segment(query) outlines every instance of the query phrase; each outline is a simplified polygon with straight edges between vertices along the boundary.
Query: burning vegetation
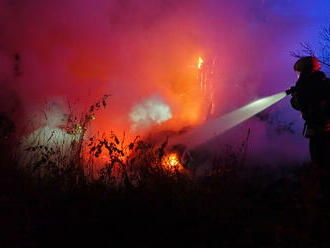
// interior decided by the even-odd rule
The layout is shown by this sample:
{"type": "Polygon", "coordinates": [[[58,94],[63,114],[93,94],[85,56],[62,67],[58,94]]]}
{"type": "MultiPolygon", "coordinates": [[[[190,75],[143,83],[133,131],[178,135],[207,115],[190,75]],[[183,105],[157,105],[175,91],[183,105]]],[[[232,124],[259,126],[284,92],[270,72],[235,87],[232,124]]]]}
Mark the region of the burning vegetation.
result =
{"type": "Polygon", "coordinates": [[[166,155],[165,155],[162,161],[162,165],[166,168],[170,170],[174,170],[181,171],[183,170],[183,167],[180,161],[180,159],[177,153],[170,153],[166,155]]]}
{"type": "MultiPolygon", "coordinates": [[[[138,184],[142,174],[141,168],[145,166],[152,170],[161,171],[166,174],[185,173],[184,167],[180,160],[180,155],[176,152],[171,151],[171,147],[167,147],[168,142],[163,143],[168,137],[162,136],[163,141],[154,142],[141,139],[138,135],[135,139],[134,134],[124,135],[121,139],[112,132],[101,133],[99,129],[93,133],[90,128],[92,123],[97,125],[100,123],[97,117],[101,109],[106,107],[109,95],[105,95],[101,100],[90,106],[88,110],[80,114],[74,113],[70,103],[66,111],[55,103],[48,105],[44,111],[44,120],[39,128],[31,127],[32,131],[22,139],[19,149],[20,164],[30,169],[39,176],[56,173],[64,176],[68,170],[75,169],[80,170],[80,173],[88,175],[90,179],[100,178],[108,183],[110,181],[116,184],[128,183],[132,184],[138,184]]],[[[177,80],[184,80],[181,87],[173,90],[174,94],[181,102],[194,104],[184,105],[179,112],[171,109],[170,105],[156,95],[134,106],[130,114],[131,130],[136,132],[152,130],[158,132],[165,129],[180,130],[183,125],[197,124],[209,119],[214,110],[213,95],[213,79],[214,69],[211,63],[207,63],[202,57],[197,57],[192,68],[177,76],[177,80]],[[190,87],[191,91],[186,91],[186,87],[190,87]]]]}
{"type": "MultiPolygon", "coordinates": [[[[57,180],[74,181],[100,181],[108,185],[112,185],[116,187],[139,187],[146,184],[151,180],[156,180],[160,177],[173,178],[170,180],[176,180],[183,177],[190,180],[200,174],[198,170],[198,156],[193,157],[183,144],[169,145],[169,139],[172,139],[171,135],[161,135],[157,141],[144,137],[128,135],[118,136],[114,132],[106,133],[93,133],[90,128],[101,111],[107,107],[110,95],[104,95],[101,100],[90,106],[86,112],[75,114],[69,104],[69,113],[62,112],[57,105],[51,104],[51,108],[44,113],[46,122],[41,128],[37,128],[21,140],[17,152],[20,165],[35,176],[42,179],[52,178],[57,180]]],[[[215,171],[213,167],[201,174],[211,174],[215,171]]],[[[224,168],[217,168],[216,175],[220,169],[223,172],[231,171],[224,168]]]]}

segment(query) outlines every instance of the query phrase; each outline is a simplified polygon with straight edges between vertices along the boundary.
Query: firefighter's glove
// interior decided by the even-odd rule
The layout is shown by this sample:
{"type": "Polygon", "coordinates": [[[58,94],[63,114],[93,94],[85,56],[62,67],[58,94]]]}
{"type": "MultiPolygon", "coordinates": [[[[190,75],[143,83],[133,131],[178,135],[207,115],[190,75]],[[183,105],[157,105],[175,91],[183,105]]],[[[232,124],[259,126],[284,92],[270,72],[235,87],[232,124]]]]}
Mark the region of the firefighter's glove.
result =
{"type": "Polygon", "coordinates": [[[292,95],[295,91],[296,90],[294,86],[289,89],[285,91],[287,95],[292,95]]]}

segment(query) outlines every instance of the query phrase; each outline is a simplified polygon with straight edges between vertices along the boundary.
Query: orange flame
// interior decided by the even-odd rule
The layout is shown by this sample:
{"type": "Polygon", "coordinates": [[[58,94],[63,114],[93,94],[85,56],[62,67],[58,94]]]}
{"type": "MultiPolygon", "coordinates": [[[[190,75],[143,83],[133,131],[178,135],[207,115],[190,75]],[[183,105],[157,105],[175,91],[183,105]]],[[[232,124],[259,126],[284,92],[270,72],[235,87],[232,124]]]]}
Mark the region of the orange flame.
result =
{"type": "Polygon", "coordinates": [[[182,171],[183,169],[183,168],[182,164],[181,164],[177,153],[171,153],[164,158],[162,164],[165,168],[172,170],[177,170],[182,171]]]}
{"type": "Polygon", "coordinates": [[[203,65],[204,61],[200,56],[199,58],[198,69],[201,69],[202,65],[203,65]]]}

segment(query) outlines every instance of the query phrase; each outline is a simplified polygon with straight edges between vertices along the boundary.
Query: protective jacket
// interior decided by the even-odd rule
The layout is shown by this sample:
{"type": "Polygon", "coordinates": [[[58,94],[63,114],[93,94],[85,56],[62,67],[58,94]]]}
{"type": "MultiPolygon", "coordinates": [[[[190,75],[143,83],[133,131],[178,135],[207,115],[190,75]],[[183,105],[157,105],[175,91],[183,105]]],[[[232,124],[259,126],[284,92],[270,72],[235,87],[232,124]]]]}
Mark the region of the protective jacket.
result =
{"type": "Polygon", "coordinates": [[[302,116],[305,121],[305,125],[304,134],[307,137],[318,135],[330,134],[330,80],[326,78],[325,74],[321,71],[317,71],[319,70],[309,73],[301,73],[300,77],[296,83],[292,96],[291,103],[292,107],[302,112],[302,116]]]}

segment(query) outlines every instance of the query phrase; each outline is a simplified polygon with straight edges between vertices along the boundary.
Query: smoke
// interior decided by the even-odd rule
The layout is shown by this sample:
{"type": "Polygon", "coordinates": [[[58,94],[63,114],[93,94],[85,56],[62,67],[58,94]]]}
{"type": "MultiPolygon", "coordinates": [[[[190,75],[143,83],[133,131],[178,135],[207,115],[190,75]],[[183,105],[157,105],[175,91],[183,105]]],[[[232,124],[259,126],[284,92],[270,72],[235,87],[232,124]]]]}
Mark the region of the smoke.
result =
{"type": "MultiPolygon", "coordinates": [[[[21,108],[27,119],[49,99],[60,99],[59,102],[76,102],[80,111],[88,109],[89,105],[96,102],[102,94],[111,94],[110,102],[106,109],[98,115],[93,123],[94,127],[102,132],[129,130],[133,127],[136,133],[141,129],[158,127],[162,129],[179,130],[184,127],[200,124],[205,121],[205,94],[200,92],[201,70],[197,67],[199,57],[203,58],[205,68],[211,68],[208,79],[212,84],[213,118],[232,111],[262,96],[285,90],[295,82],[295,75],[291,70],[294,59],[289,57],[289,51],[296,49],[300,41],[315,40],[319,25],[325,22],[329,4],[323,1],[251,0],[244,1],[194,0],[187,1],[183,0],[101,0],[97,1],[87,0],[38,0],[34,1],[0,0],[0,20],[2,24],[0,31],[0,80],[19,101],[21,108]],[[152,95],[159,96],[155,110],[150,110],[145,99],[152,95]],[[132,111],[141,111],[144,115],[135,115],[132,119],[132,111]],[[157,124],[168,117],[167,121],[157,124]]],[[[299,113],[288,109],[288,101],[278,104],[284,120],[299,120],[299,113]]],[[[265,149],[268,139],[264,134],[256,132],[254,141],[263,145],[255,146],[253,153],[265,149]]],[[[265,127],[266,123],[256,120],[248,123],[260,130],[260,126],[265,127]]],[[[278,136],[272,139],[280,142],[282,137],[278,136]]],[[[9,113],[11,108],[2,108],[9,113]]],[[[303,127],[301,122],[297,130],[303,127]]],[[[291,147],[287,141],[286,146],[291,147]]]]}
{"type": "Polygon", "coordinates": [[[132,122],[132,130],[143,130],[149,128],[154,125],[158,125],[165,122],[171,118],[172,118],[172,114],[170,108],[163,100],[156,96],[153,96],[135,105],[130,113],[130,118],[132,122]]]}

